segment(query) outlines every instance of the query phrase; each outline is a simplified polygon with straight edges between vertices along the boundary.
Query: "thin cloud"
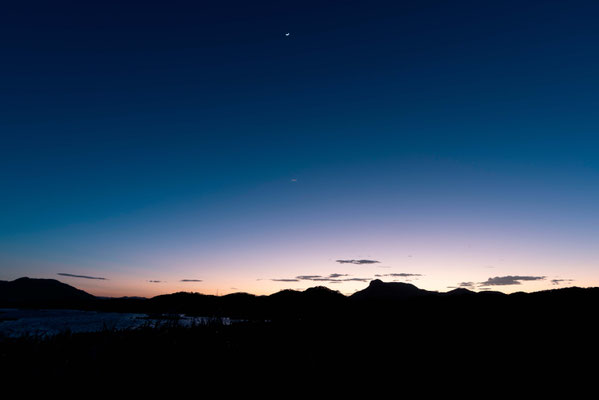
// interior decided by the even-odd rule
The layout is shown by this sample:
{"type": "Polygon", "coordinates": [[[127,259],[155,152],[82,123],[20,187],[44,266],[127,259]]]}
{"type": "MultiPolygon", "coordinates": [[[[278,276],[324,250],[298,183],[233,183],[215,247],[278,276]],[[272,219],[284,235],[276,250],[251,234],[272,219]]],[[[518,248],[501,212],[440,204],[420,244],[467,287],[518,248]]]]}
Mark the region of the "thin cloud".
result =
{"type": "Polygon", "coordinates": [[[333,273],[327,276],[315,275],[301,275],[296,277],[295,279],[301,280],[320,281],[342,281],[338,278],[349,276],[348,274],[333,273]]]}
{"type": "Polygon", "coordinates": [[[72,274],[68,273],[57,273],[57,275],[68,277],[85,279],[96,280],[109,280],[106,278],[100,277],[96,277],[81,275],[72,274]]]}
{"type": "Polygon", "coordinates": [[[158,280],[148,280],[148,282],[153,283],[162,283],[162,281],[158,280]]]}
{"type": "Polygon", "coordinates": [[[369,278],[346,278],[348,279],[343,279],[340,281],[347,282],[352,282],[350,281],[359,282],[369,282],[372,280],[369,278]]]}
{"type": "Polygon", "coordinates": [[[338,283],[355,281],[364,282],[369,282],[372,278],[355,278],[357,277],[347,278],[351,275],[347,274],[333,273],[327,276],[315,275],[301,275],[294,278],[284,278],[270,279],[271,281],[280,282],[293,282],[308,281],[317,282],[338,283]]]}
{"type": "Polygon", "coordinates": [[[348,259],[342,260],[344,259],[340,259],[335,261],[341,264],[355,264],[359,265],[366,264],[372,264],[379,263],[381,262],[376,260],[362,259],[348,259]]]}
{"type": "Polygon", "coordinates": [[[342,277],[349,276],[348,274],[344,274],[334,273],[329,275],[329,278],[334,279],[342,277]]]}
{"type": "Polygon", "coordinates": [[[302,276],[297,276],[296,279],[301,280],[314,280],[323,279],[323,277],[319,275],[300,275],[302,276]]]}
{"type": "Polygon", "coordinates": [[[550,282],[554,285],[559,285],[563,283],[570,283],[574,281],[573,279],[554,279],[550,282]]]}
{"type": "Polygon", "coordinates": [[[403,278],[416,277],[423,276],[422,274],[408,273],[390,273],[388,274],[376,274],[375,277],[386,277],[403,278]]]}
{"type": "Polygon", "coordinates": [[[547,277],[543,276],[504,276],[500,277],[494,277],[490,278],[486,281],[480,283],[480,286],[499,286],[516,285],[520,285],[522,281],[530,281],[543,280],[547,277]]]}
{"type": "Polygon", "coordinates": [[[308,275],[309,276],[299,276],[295,278],[303,280],[308,280],[322,282],[336,283],[352,281],[370,281],[370,278],[344,278],[350,276],[349,274],[345,274],[333,273],[326,277],[316,275],[312,276],[308,275]]]}
{"type": "Polygon", "coordinates": [[[202,280],[196,279],[184,279],[180,280],[180,282],[203,282],[202,280]]]}
{"type": "Polygon", "coordinates": [[[461,288],[473,289],[476,287],[476,283],[472,282],[462,282],[455,286],[449,286],[448,288],[452,289],[461,288]]]}

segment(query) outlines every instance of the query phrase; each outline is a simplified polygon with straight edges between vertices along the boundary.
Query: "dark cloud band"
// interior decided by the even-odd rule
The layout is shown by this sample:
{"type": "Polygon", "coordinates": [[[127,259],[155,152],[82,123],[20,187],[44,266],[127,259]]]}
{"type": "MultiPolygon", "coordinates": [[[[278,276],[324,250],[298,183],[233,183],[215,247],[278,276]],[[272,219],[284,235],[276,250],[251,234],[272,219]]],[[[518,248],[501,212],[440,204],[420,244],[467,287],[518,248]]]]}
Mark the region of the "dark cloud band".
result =
{"type": "Polygon", "coordinates": [[[490,278],[486,281],[479,284],[482,286],[497,286],[516,285],[520,285],[522,281],[530,281],[543,280],[547,277],[543,276],[505,276],[501,277],[494,277],[490,278]]]}
{"type": "Polygon", "coordinates": [[[550,282],[554,285],[559,285],[563,283],[570,283],[574,281],[573,279],[554,279],[550,282]]]}
{"type": "Polygon", "coordinates": [[[85,279],[96,280],[108,280],[107,278],[99,277],[95,277],[83,275],[79,275],[67,273],[57,273],[57,275],[68,277],[85,279]]]}
{"type": "Polygon", "coordinates": [[[391,273],[387,274],[378,274],[374,276],[377,277],[388,277],[403,278],[416,277],[423,276],[422,274],[408,273],[391,273]]]}
{"type": "Polygon", "coordinates": [[[379,263],[381,262],[376,260],[362,259],[350,259],[342,260],[344,259],[340,259],[335,261],[341,264],[356,264],[360,265],[365,264],[372,264],[379,263]]]}
{"type": "Polygon", "coordinates": [[[327,276],[315,275],[301,275],[294,278],[271,279],[271,281],[280,282],[293,282],[308,281],[319,282],[336,283],[356,281],[361,282],[369,282],[372,278],[346,278],[351,275],[347,274],[333,273],[327,276]]]}

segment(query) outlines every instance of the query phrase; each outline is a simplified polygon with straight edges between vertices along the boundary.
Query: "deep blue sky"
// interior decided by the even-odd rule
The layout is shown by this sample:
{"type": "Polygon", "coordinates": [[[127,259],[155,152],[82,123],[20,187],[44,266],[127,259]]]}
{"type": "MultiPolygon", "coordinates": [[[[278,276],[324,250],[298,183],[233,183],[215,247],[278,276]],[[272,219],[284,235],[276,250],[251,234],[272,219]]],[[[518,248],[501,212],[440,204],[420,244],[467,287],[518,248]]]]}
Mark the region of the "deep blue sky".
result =
{"type": "Polygon", "coordinates": [[[4,5],[0,17],[0,280],[22,276],[51,277],[64,273],[107,278],[106,282],[73,278],[68,282],[96,293],[148,294],[180,289],[180,279],[202,279],[188,290],[272,292],[286,286],[301,288],[312,285],[296,276],[341,273],[364,282],[329,282],[348,293],[376,275],[404,272],[418,278],[415,284],[438,291],[467,282],[478,288],[491,277],[530,277],[499,289],[526,290],[533,283],[549,286],[557,278],[583,286],[599,284],[599,129],[599,3],[592,1],[520,1],[170,2],[57,2],[20,2],[4,5]],[[336,259],[373,259],[381,263],[363,265],[335,263],[336,259]]]}

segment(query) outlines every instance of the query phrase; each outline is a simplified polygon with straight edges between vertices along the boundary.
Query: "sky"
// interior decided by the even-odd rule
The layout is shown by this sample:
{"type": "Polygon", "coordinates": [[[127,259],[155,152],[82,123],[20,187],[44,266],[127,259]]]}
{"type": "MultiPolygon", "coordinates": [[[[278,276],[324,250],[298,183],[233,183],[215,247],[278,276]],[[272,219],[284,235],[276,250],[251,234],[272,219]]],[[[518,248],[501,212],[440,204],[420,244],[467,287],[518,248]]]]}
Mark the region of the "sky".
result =
{"type": "Polygon", "coordinates": [[[240,292],[264,294],[323,285],[348,295],[367,286],[371,279],[408,282],[427,290],[447,291],[460,286],[473,290],[532,291],[572,286],[599,286],[599,4],[595,1],[217,1],[94,1],[28,1],[5,4],[0,15],[0,280],[24,277],[57,279],[99,296],[150,296],[181,291],[221,294],[240,292]]]}

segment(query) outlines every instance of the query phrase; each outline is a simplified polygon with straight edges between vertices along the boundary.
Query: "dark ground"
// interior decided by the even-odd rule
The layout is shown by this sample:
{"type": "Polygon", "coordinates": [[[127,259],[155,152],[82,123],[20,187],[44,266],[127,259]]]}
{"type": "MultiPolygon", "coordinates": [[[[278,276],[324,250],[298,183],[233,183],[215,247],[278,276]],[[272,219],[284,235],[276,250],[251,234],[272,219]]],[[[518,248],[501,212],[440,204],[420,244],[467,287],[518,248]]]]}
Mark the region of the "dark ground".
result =
{"type": "Polygon", "coordinates": [[[267,386],[275,382],[296,387],[317,382],[342,385],[389,382],[414,385],[458,387],[473,383],[489,385],[539,384],[544,386],[553,384],[584,385],[595,381],[597,374],[596,362],[599,351],[596,301],[582,295],[565,299],[536,297],[484,298],[479,297],[423,298],[366,301],[349,305],[332,304],[272,315],[270,321],[257,320],[229,325],[213,324],[184,328],[172,323],[135,330],[72,334],[67,333],[45,339],[30,337],[0,340],[0,372],[5,382],[28,381],[60,381],[110,384],[139,382],[169,384],[267,386]]]}

